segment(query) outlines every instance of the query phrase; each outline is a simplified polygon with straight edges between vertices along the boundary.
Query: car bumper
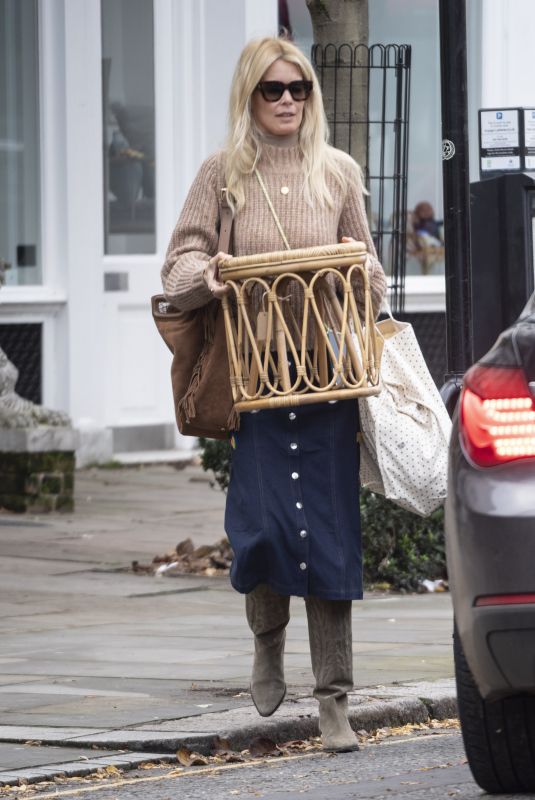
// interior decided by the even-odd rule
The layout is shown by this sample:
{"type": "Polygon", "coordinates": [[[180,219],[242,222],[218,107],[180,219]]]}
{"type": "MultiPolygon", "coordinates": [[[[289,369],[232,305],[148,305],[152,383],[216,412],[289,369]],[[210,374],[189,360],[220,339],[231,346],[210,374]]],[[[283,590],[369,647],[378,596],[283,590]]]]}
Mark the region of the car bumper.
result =
{"type": "Polygon", "coordinates": [[[489,699],[519,692],[535,692],[535,603],[502,604],[496,598],[490,605],[480,606],[482,599],[491,596],[509,596],[521,593],[535,595],[535,462],[519,462],[490,469],[478,469],[468,462],[459,444],[456,423],[452,433],[448,500],[446,504],[446,543],[450,584],[457,626],[468,663],[482,696],[489,699]]]}

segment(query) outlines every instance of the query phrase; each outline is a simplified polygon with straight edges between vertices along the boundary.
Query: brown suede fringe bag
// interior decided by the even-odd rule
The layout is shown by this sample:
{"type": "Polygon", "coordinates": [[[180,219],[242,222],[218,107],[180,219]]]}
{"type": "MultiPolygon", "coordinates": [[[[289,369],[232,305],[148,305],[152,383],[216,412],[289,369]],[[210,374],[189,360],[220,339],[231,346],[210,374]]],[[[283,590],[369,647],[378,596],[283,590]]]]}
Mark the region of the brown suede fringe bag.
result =
{"type": "MultiPolygon", "coordinates": [[[[220,300],[214,300],[203,307],[188,311],[179,311],[167,301],[163,294],[151,297],[152,314],[158,331],[173,355],[171,367],[171,379],[177,425],[181,434],[217,439],[226,439],[230,430],[236,430],[239,425],[239,416],[233,409],[224,319],[220,300]]],[[[232,223],[232,213],[223,188],[221,196],[220,229],[218,251],[229,252],[232,223]]]]}

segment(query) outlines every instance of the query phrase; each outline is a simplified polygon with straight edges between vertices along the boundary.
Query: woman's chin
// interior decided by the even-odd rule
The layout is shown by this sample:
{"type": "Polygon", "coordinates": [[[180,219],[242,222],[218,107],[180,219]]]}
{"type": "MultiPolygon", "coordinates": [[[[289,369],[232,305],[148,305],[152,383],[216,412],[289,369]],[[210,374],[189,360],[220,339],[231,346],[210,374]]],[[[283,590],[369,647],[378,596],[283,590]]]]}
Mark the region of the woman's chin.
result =
{"type": "Polygon", "coordinates": [[[283,123],[281,123],[274,127],[272,132],[275,135],[283,136],[293,134],[297,132],[299,128],[293,120],[283,123]]]}

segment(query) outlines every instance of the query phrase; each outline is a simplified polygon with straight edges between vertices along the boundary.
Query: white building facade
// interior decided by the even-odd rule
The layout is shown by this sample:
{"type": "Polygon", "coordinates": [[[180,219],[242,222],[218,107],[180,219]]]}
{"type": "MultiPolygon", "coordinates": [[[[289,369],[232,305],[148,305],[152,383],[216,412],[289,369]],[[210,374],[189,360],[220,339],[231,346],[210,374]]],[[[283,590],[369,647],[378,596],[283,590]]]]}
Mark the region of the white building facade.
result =
{"type": "MultiPolygon", "coordinates": [[[[189,186],[203,158],[223,143],[226,127],[227,100],[234,66],[243,44],[253,37],[277,32],[278,0],[0,0],[0,258],[10,264],[0,296],[0,344],[23,373],[29,357],[22,344],[27,330],[37,335],[28,346],[40,364],[37,388],[25,394],[45,404],[69,412],[76,427],[93,433],[93,441],[101,441],[90,460],[110,457],[113,452],[191,448],[194,443],[176,434],[169,379],[169,356],[150,317],[149,297],[160,290],[159,273],[170,234],[189,186]]],[[[409,174],[409,207],[424,199],[431,202],[441,216],[440,103],[437,0],[370,0],[370,40],[413,44],[413,66],[409,174]]],[[[469,31],[469,78],[472,179],[477,180],[477,108],[489,106],[535,105],[529,60],[529,32],[535,29],[535,4],[530,0],[467,0],[469,31]]],[[[407,275],[407,308],[419,312],[439,312],[444,310],[444,278],[439,264],[432,275],[407,275]]],[[[287,0],[296,21],[296,40],[308,48],[304,0],[287,0]]]]}

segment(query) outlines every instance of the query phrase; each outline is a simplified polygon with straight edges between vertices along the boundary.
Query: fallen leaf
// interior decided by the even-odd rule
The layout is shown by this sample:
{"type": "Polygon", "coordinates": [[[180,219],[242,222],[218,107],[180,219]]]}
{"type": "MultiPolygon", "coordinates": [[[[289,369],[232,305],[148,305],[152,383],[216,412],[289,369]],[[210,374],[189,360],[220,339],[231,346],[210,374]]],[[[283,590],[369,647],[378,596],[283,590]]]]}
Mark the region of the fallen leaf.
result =
{"type": "Polygon", "coordinates": [[[184,766],[194,766],[207,765],[209,762],[208,758],[196,752],[192,751],[185,747],[178,749],[176,755],[178,762],[184,766]]]}
{"type": "Polygon", "coordinates": [[[198,753],[192,753],[191,758],[190,765],[195,766],[208,765],[210,760],[206,757],[198,753]]]}
{"type": "Polygon", "coordinates": [[[280,751],[275,742],[274,742],[266,737],[259,736],[252,740],[248,748],[250,753],[254,757],[259,757],[269,755],[279,755],[280,751]]]}
{"type": "Polygon", "coordinates": [[[242,755],[234,751],[230,751],[225,753],[221,756],[225,763],[244,763],[246,760],[242,755]]]}
{"type": "Polygon", "coordinates": [[[203,558],[211,554],[214,549],[214,546],[208,545],[201,545],[192,552],[191,554],[194,558],[199,559],[203,558]]]}
{"type": "Polygon", "coordinates": [[[134,560],[131,565],[134,573],[149,573],[153,572],[152,566],[148,566],[139,564],[139,562],[134,560]]]}
{"type": "Polygon", "coordinates": [[[216,735],[212,744],[212,750],[214,753],[227,752],[231,750],[231,745],[229,740],[222,738],[216,735]]]}
{"type": "Polygon", "coordinates": [[[205,545],[195,548],[191,539],[187,539],[179,543],[173,552],[155,555],[150,565],[141,565],[138,561],[132,562],[132,571],[139,574],[152,574],[156,577],[171,577],[184,574],[196,574],[209,576],[228,575],[233,557],[232,549],[228,540],[225,538],[213,545],[205,545]]]}
{"type": "Polygon", "coordinates": [[[228,556],[222,555],[219,550],[211,554],[211,559],[215,567],[226,569],[229,565],[229,561],[228,556]]]}
{"type": "Polygon", "coordinates": [[[212,567],[210,557],[197,558],[192,562],[192,566],[196,572],[203,572],[208,569],[212,567]]]}
{"type": "Polygon", "coordinates": [[[193,553],[195,549],[192,541],[189,537],[188,539],[181,541],[176,547],[176,555],[189,555],[193,553]]]}
{"type": "Polygon", "coordinates": [[[192,754],[190,750],[186,748],[180,748],[176,753],[177,760],[184,766],[190,766],[191,760],[191,756],[192,754]]]}
{"type": "Polygon", "coordinates": [[[218,763],[242,763],[246,760],[242,755],[234,751],[232,748],[229,740],[216,736],[213,741],[212,748],[213,756],[218,763]]]}

